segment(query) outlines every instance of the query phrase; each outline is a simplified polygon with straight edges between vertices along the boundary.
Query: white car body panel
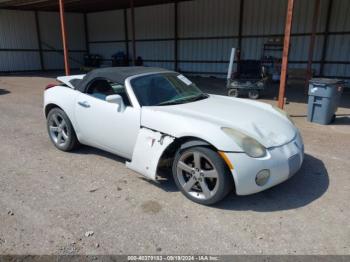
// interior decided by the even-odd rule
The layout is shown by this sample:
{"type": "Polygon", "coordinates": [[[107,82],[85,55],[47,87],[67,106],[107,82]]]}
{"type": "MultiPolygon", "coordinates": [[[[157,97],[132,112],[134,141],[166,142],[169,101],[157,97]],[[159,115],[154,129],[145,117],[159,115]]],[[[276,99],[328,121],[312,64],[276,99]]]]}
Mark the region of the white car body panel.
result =
{"type": "Polygon", "coordinates": [[[74,79],[84,79],[82,78],[86,75],[84,74],[80,74],[82,75],[75,75],[67,76],[63,76],[57,77],[57,79],[60,83],[61,82],[74,89],[75,88],[71,83],[70,81],[74,79]]]}
{"type": "Polygon", "coordinates": [[[138,133],[137,141],[135,147],[132,157],[132,161],[125,163],[127,167],[145,176],[150,179],[155,180],[156,178],[157,169],[160,157],[164,151],[174,140],[174,138],[148,129],[142,128],[138,133]]]}
{"type": "Polygon", "coordinates": [[[282,146],[273,148],[267,150],[267,154],[264,158],[256,159],[250,157],[244,153],[225,153],[235,168],[231,171],[234,178],[235,186],[237,195],[247,195],[259,192],[267,189],[285,181],[295,174],[296,171],[300,168],[304,158],[304,148],[302,140],[299,133],[292,141],[282,146]],[[256,173],[264,169],[270,170],[270,177],[267,183],[263,186],[258,186],[255,182],[256,173]],[[290,168],[291,162],[293,158],[296,158],[297,164],[298,166],[293,167],[293,172],[290,168]]]}
{"type": "Polygon", "coordinates": [[[79,93],[73,89],[62,86],[56,86],[45,91],[44,96],[44,107],[45,109],[47,105],[51,104],[56,105],[63,109],[67,115],[68,115],[73,126],[74,127],[78,138],[80,138],[80,130],[77,128],[75,114],[75,110],[74,106],[75,104],[76,98],[79,93]]]}
{"type": "Polygon", "coordinates": [[[241,152],[241,148],[234,144],[234,141],[221,130],[221,127],[229,127],[237,130],[254,138],[267,148],[280,146],[289,142],[296,136],[296,128],[286,117],[276,112],[270,105],[246,100],[215,95],[211,95],[207,99],[185,104],[169,106],[164,106],[146,107],[142,108],[142,114],[141,125],[156,130],[160,131],[175,137],[194,136],[202,139],[212,144],[219,150],[241,152]],[[157,118],[153,117],[157,114],[157,118]]]}
{"type": "Polygon", "coordinates": [[[89,95],[79,92],[76,97],[77,99],[75,105],[75,115],[80,117],[76,117],[76,126],[80,131],[80,139],[81,143],[98,147],[126,158],[131,159],[138,134],[140,125],[140,109],[136,109],[132,107],[127,107],[123,112],[119,112],[118,105],[104,101],[89,95]],[[85,103],[87,107],[80,105],[85,103]]]}
{"type": "Polygon", "coordinates": [[[282,182],[291,176],[290,167],[290,159],[297,156],[301,165],[304,156],[303,149],[303,143],[298,130],[285,116],[278,112],[270,105],[249,100],[213,95],[206,99],[179,105],[140,107],[130,83],[131,77],[125,80],[125,86],[132,105],[127,107],[122,111],[118,109],[118,105],[101,100],[75,90],[70,81],[74,79],[83,79],[83,75],[56,78],[69,87],[57,86],[44,91],[44,108],[50,104],[58,105],[68,116],[81,143],[96,147],[121,156],[132,161],[126,163],[128,167],[150,179],[156,179],[156,174],[159,161],[164,151],[176,138],[191,137],[203,140],[215,147],[219,151],[224,151],[234,168],[231,172],[235,182],[237,194],[244,195],[258,192],[282,182]],[[235,129],[255,139],[261,144],[267,148],[267,155],[262,158],[253,158],[248,156],[233,139],[222,131],[221,127],[227,127],[235,129]],[[257,173],[263,169],[271,170],[271,178],[265,186],[257,186],[254,179],[257,173]]]}

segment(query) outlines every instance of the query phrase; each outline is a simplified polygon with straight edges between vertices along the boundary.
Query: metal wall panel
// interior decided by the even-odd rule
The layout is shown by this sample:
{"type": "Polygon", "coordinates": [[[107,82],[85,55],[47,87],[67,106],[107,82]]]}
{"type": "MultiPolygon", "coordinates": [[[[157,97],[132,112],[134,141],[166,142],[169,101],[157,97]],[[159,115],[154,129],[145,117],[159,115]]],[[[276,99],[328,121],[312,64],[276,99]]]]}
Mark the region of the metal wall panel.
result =
{"type": "MultiPolygon", "coordinates": [[[[231,47],[238,46],[238,28],[240,4],[240,0],[196,0],[178,3],[178,23],[179,37],[178,46],[179,66],[180,70],[192,72],[211,72],[215,75],[225,75],[231,47]],[[221,37],[221,39],[207,39],[216,37],[221,37]]],[[[163,66],[173,69],[174,63],[174,41],[169,39],[174,37],[174,3],[169,4],[135,8],[136,39],[150,41],[136,41],[137,56],[142,56],[144,60],[161,60],[158,62],[145,62],[146,65],[163,66]]],[[[275,34],[282,35],[284,31],[284,26],[287,4],[287,0],[244,0],[242,52],[242,59],[260,59],[262,55],[263,45],[268,39],[267,35],[275,34]]],[[[19,48],[34,49],[38,48],[36,33],[34,12],[28,11],[18,11],[0,10],[0,48],[19,48]]],[[[89,35],[89,41],[106,41],[115,40],[119,41],[125,39],[124,16],[124,10],[92,13],[87,15],[89,35]]],[[[39,12],[39,18],[42,40],[44,49],[62,49],[59,19],[58,13],[50,12],[39,12]]],[[[292,30],[292,34],[303,34],[310,33],[314,6],[316,0],[296,0],[292,30]]],[[[83,14],[67,13],[66,19],[67,23],[69,48],[77,50],[85,50],[85,43],[84,20],[83,14]]],[[[28,58],[21,52],[0,52],[0,68],[29,68],[38,69],[39,61],[38,52],[28,52],[28,58]]],[[[329,39],[326,60],[350,62],[350,34],[330,34],[329,39]]],[[[333,11],[331,16],[330,27],[330,32],[339,32],[350,31],[350,0],[333,0],[333,11]]],[[[292,37],[290,56],[290,61],[304,61],[304,63],[291,63],[290,67],[306,67],[310,36],[300,35],[292,37]]],[[[90,43],[91,52],[101,54],[104,58],[109,59],[111,55],[119,51],[125,51],[125,42],[113,43],[90,43]]],[[[50,52],[45,52],[45,65],[50,69],[63,69],[63,58],[61,54],[50,52]]],[[[343,64],[325,64],[325,75],[349,75],[349,65],[343,64]]],[[[321,32],[325,30],[326,16],[329,0],[321,0],[321,12],[316,31],[321,32]]],[[[321,59],[324,35],[317,35],[314,57],[316,61],[321,59]]],[[[83,53],[74,53],[69,54],[82,62],[83,53]]],[[[128,10],[128,26],[129,40],[131,36],[130,10],[128,10]]],[[[315,63],[314,68],[319,71],[319,64],[315,63]]],[[[129,42],[129,52],[132,53],[132,46],[129,42]]]]}
{"type": "Polygon", "coordinates": [[[198,1],[179,2],[179,7],[179,37],[187,37],[220,36],[238,36],[239,11],[240,7],[239,5],[240,1],[238,0],[202,0],[198,1]]]}
{"type": "Polygon", "coordinates": [[[3,48],[18,49],[22,48],[27,49],[38,49],[37,34],[36,29],[34,12],[28,11],[20,11],[4,10],[0,10],[0,49],[3,48]]]}
{"type": "Polygon", "coordinates": [[[125,45],[126,47],[125,43],[91,43],[90,46],[90,53],[93,54],[97,54],[101,55],[103,59],[111,59],[111,56],[116,53],[122,51],[122,52],[126,52],[125,45]]]}
{"type": "Polygon", "coordinates": [[[181,71],[191,74],[198,75],[207,75],[221,77],[226,77],[226,71],[227,73],[229,63],[228,62],[225,62],[221,63],[179,63],[179,67],[181,68],[181,71]]]}
{"type": "Polygon", "coordinates": [[[165,68],[170,70],[174,70],[174,63],[170,62],[146,62],[148,61],[144,62],[144,65],[147,66],[156,67],[165,68]]]}
{"type": "MultiPolygon", "coordinates": [[[[34,12],[26,11],[0,10],[0,49],[38,49],[37,33],[36,30],[34,12]]],[[[40,68],[40,61],[39,52],[33,51],[29,52],[17,51],[0,51],[0,71],[5,71],[3,72],[12,71],[39,70],[40,68]]]]}
{"type": "Polygon", "coordinates": [[[328,61],[349,61],[350,63],[350,35],[331,35],[329,38],[327,54],[326,59],[328,61]]]}
{"type": "MultiPolygon", "coordinates": [[[[63,54],[58,52],[44,52],[43,54],[43,58],[45,66],[45,69],[50,70],[60,70],[64,68],[64,63],[63,54]]],[[[77,69],[81,67],[82,65],[83,57],[84,53],[71,53],[69,54],[70,60],[70,65],[72,69],[77,69]]]]}
{"type": "Polygon", "coordinates": [[[178,41],[178,53],[180,62],[178,66],[181,71],[192,72],[202,72],[197,74],[203,75],[203,72],[213,72],[215,76],[222,76],[221,74],[215,75],[214,72],[221,73],[227,71],[227,63],[218,63],[218,61],[226,61],[229,59],[231,48],[238,45],[238,41],[236,37],[238,33],[240,2],[239,0],[219,0],[215,1],[209,0],[180,2],[178,7],[179,9],[179,38],[204,37],[209,37],[224,36],[233,38],[221,39],[183,39],[178,41]],[[201,61],[208,61],[208,63],[199,62],[195,63],[196,60],[201,61]]]}
{"type": "Polygon", "coordinates": [[[243,26],[243,35],[252,35],[275,34],[283,34],[284,30],[284,24],[287,7],[287,0],[244,0],[243,26]]]}
{"type": "Polygon", "coordinates": [[[6,72],[11,71],[21,71],[40,70],[40,63],[39,52],[22,52],[18,51],[14,52],[6,52],[0,51],[0,71],[6,72]]]}
{"type": "Polygon", "coordinates": [[[325,69],[324,67],[325,73],[326,75],[334,77],[340,77],[350,79],[350,65],[348,64],[325,64],[325,69]]]}
{"type": "MultiPolygon", "coordinates": [[[[141,57],[145,60],[159,60],[161,61],[155,62],[144,61],[145,66],[151,66],[162,67],[174,70],[174,62],[165,62],[161,60],[172,60],[174,59],[174,40],[161,40],[164,39],[174,38],[174,4],[163,4],[165,5],[160,5],[145,7],[141,7],[135,8],[135,39],[138,40],[156,39],[153,41],[136,41],[136,55],[141,57]]],[[[131,11],[129,8],[127,11],[128,30],[129,40],[132,39],[131,22],[131,11]]],[[[129,45],[129,55],[131,59],[133,55],[132,44],[130,40],[129,45]]]]}
{"type": "MultiPolygon", "coordinates": [[[[290,52],[289,59],[293,61],[307,61],[308,57],[310,38],[310,36],[295,36],[291,37],[291,48],[290,52]]],[[[322,56],[322,51],[324,39],[324,36],[316,36],[315,41],[315,45],[313,55],[313,60],[316,61],[320,61],[322,56]]]]}
{"type": "MultiPolygon", "coordinates": [[[[148,41],[146,42],[136,42],[136,44],[137,56],[141,56],[143,59],[150,60],[173,60],[174,58],[174,48],[173,41],[148,41]]],[[[131,52],[132,54],[132,50],[130,50],[131,52]]]]}
{"type": "MultiPolygon", "coordinates": [[[[174,38],[174,4],[165,4],[161,5],[135,8],[135,39],[174,38]]],[[[129,34],[131,37],[131,23],[129,23],[129,34]]]]}
{"type": "Polygon", "coordinates": [[[112,10],[114,11],[100,12],[87,14],[88,31],[89,41],[102,41],[121,40],[125,40],[124,23],[124,10],[112,10]]]}
{"type": "MultiPolygon", "coordinates": [[[[56,12],[39,12],[39,22],[41,34],[42,45],[43,49],[53,49],[51,48],[62,50],[62,42],[60,24],[59,14],[56,12]]],[[[76,50],[86,50],[85,39],[84,19],[83,14],[71,13],[66,13],[66,24],[68,44],[69,49],[76,50]]]]}
{"type": "Polygon", "coordinates": [[[333,6],[330,24],[330,30],[331,32],[335,32],[350,31],[350,1],[348,0],[333,0],[333,6]]]}
{"type": "MultiPolygon", "coordinates": [[[[316,0],[307,0],[309,1],[301,0],[296,0],[295,3],[293,21],[292,29],[292,33],[311,33],[312,29],[312,22],[316,0]]],[[[320,5],[320,9],[316,31],[319,32],[324,32],[326,24],[327,11],[328,5],[328,0],[321,0],[320,5]]]]}
{"type": "Polygon", "coordinates": [[[203,40],[180,40],[178,44],[179,48],[179,60],[203,60],[220,61],[225,60],[225,61],[229,60],[230,52],[231,52],[231,48],[238,45],[238,39],[205,39],[203,40]]]}
{"type": "MultiPolygon", "coordinates": [[[[329,35],[327,51],[326,52],[326,61],[339,61],[350,62],[350,34],[344,35],[341,34],[337,35],[329,35]]],[[[333,5],[330,23],[330,32],[339,32],[350,31],[350,1],[346,0],[333,0],[333,5]]],[[[334,76],[340,76],[350,78],[350,65],[342,64],[326,64],[324,70],[325,75],[334,76]]]]}
{"type": "MultiPolygon", "coordinates": [[[[141,56],[144,61],[144,65],[147,66],[163,67],[169,69],[174,70],[174,62],[171,61],[174,60],[174,41],[148,41],[144,42],[136,42],[137,56],[141,56]],[[146,61],[148,60],[156,60],[154,61],[146,61]]],[[[129,54],[131,59],[133,55],[133,52],[131,43],[129,43],[129,54]]]]}

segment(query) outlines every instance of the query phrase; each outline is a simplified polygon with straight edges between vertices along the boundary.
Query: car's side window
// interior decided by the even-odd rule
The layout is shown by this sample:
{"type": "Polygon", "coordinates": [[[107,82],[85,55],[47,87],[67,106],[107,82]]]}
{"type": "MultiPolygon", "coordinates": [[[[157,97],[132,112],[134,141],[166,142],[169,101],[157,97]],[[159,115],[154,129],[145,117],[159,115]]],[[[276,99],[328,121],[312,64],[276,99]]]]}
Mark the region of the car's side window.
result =
{"type": "Polygon", "coordinates": [[[98,79],[96,80],[95,80],[91,83],[89,85],[86,93],[98,99],[105,100],[107,96],[116,94],[120,95],[123,99],[125,106],[131,106],[131,104],[125,89],[124,85],[118,83],[114,83],[105,79],[98,79]]]}

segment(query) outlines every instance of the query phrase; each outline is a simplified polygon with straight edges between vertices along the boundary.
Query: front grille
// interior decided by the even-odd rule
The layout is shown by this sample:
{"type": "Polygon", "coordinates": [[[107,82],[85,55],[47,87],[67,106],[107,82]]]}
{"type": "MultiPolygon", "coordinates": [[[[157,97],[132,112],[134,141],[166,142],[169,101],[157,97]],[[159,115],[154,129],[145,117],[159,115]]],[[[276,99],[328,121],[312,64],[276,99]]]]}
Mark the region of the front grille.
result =
{"type": "Polygon", "coordinates": [[[289,177],[293,176],[298,170],[300,166],[300,158],[299,154],[297,154],[292,156],[288,159],[289,169],[289,177]]]}

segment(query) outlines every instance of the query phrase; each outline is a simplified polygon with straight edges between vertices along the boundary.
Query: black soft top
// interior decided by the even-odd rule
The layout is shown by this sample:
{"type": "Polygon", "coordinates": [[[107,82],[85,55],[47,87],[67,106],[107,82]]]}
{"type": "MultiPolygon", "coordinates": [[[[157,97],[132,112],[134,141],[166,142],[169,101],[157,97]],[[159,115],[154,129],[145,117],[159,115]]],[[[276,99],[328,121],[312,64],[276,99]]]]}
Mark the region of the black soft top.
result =
{"type": "Polygon", "coordinates": [[[128,77],[148,73],[167,72],[171,71],[166,69],[153,67],[133,66],[131,67],[113,67],[107,68],[95,69],[86,74],[84,78],[78,81],[74,81],[78,79],[73,79],[74,83],[72,83],[76,88],[74,89],[84,92],[88,84],[94,79],[99,78],[103,78],[114,82],[123,84],[128,77]]]}

